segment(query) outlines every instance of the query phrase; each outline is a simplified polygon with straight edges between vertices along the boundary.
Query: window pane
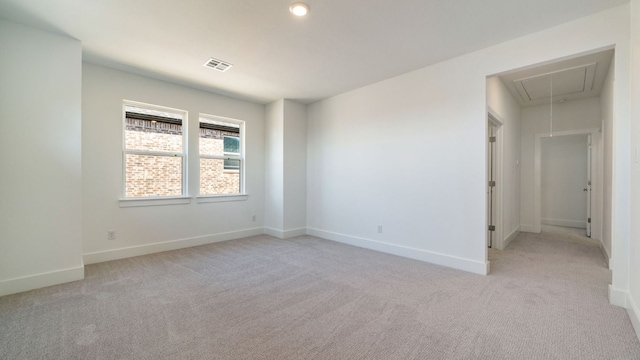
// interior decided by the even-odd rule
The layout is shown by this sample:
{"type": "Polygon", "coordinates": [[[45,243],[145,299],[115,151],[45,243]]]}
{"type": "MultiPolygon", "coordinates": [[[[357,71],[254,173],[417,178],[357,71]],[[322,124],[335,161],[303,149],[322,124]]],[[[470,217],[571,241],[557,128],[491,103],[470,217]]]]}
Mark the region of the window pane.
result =
{"type": "Polygon", "coordinates": [[[199,150],[201,155],[223,156],[225,152],[238,153],[239,155],[240,143],[240,125],[236,124],[202,118],[201,117],[200,122],[199,136],[200,134],[199,150]]]}
{"type": "Polygon", "coordinates": [[[182,142],[182,115],[168,112],[164,112],[130,106],[125,106],[126,117],[125,122],[125,148],[129,150],[159,151],[174,152],[182,153],[183,149],[182,142]]]}
{"type": "Polygon", "coordinates": [[[224,152],[226,153],[230,153],[239,154],[240,150],[240,141],[238,137],[224,136],[224,152]]]}
{"type": "Polygon", "coordinates": [[[224,161],[224,169],[227,170],[239,170],[240,168],[240,160],[236,160],[226,159],[224,161]]]}
{"type": "MultiPolygon", "coordinates": [[[[200,142],[199,146],[201,155],[212,155],[223,156],[223,142],[222,138],[208,137],[203,137],[202,134],[203,129],[199,129],[201,130],[201,136],[199,140],[200,142]]],[[[208,129],[205,130],[209,131],[208,129]]]]}
{"type": "Polygon", "coordinates": [[[182,157],[156,156],[144,155],[126,154],[125,197],[171,196],[178,196],[182,195],[182,157]]]}
{"type": "MultiPolygon", "coordinates": [[[[160,133],[150,129],[142,130],[131,130],[127,123],[127,130],[125,130],[125,143],[126,149],[131,150],[160,151],[182,153],[182,132],[181,125],[176,125],[170,124],[174,129],[173,133],[160,133]]],[[[136,122],[141,120],[135,120],[136,122]]],[[[156,125],[161,123],[156,123],[156,125]]]]}
{"type": "Polygon", "coordinates": [[[210,159],[200,158],[200,194],[204,195],[225,194],[236,194],[240,193],[240,174],[239,170],[240,166],[240,160],[234,160],[210,159]],[[229,161],[231,161],[230,165],[237,167],[234,169],[225,169],[225,162],[229,161]]]}

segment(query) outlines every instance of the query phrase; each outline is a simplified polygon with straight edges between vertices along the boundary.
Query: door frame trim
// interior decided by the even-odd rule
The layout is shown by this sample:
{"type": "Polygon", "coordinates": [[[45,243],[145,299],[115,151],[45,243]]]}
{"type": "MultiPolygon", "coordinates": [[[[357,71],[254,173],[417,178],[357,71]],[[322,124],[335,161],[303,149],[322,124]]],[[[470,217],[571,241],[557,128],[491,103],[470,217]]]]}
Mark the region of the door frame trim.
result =
{"type": "MultiPolygon", "coordinates": [[[[487,122],[495,127],[495,133],[496,141],[494,147],[495,152],[494,177],[496,184],[494,189],[495,193],[495,217],[494,221],[495,229],[494,233],[493,248],[504,250],[503,225],[503,191],[504,187],[503,164],[503,156],[504,140],[503,129],[504,119],[497,114],[492,108],[488,106],[487,115],[487,122]]],[[[489,176],[487,172],[485,185],[488,186],[489,176]]],[[[487,227],[489,224],[489,215],[487,212],[486,217],[487,227]]],[[[486,143],[489,147],[488,139],[490,134],[486,134],[486,143]]],[[[488,157],[484,168],[488,168],[488,157]]],[[[485,245],[489,240],[485,238],[485,245]]],[[[488,155],[488,146],[485,152],[488,155]]],[[[485,205],[485,210],[489,207],[485,205]]]]}

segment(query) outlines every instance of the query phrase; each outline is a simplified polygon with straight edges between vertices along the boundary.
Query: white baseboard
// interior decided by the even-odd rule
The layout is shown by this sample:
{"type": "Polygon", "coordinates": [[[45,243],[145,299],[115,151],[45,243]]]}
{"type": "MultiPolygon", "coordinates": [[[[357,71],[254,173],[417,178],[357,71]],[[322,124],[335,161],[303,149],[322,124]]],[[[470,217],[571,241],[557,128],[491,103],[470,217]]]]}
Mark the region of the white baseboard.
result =
{"type": "Polygon", "coordinates": [[[640,309],[629,292],[627,299],[627,311],[637,336],[640,341],[640,309]]]}
{"type": "Polygon", "coordinates": [[[613,258],[609,258],[608,261],[609,270],[613,270],[614,268],[614,260],[613,258]]]}
{"type": "Polygon", "coordinates": [[[571,220],[563,219],[553,219],[543,218],[542,220],[541,218],[541,223],[545,225],[558,226],[564,227],[579,228],[586,229],[586,222],[584,221],[571,220]]]}
{"type": "Polygon", "coordinates": [[[381,242],[373,240],[312,228],[307,228],[307,233],[310,235],[359,247],[422,261],[483,275],[487,274],[489,270],[489,262],[482,262],[428,251],[399,245],[381,242]]]}
{"type": "Polygon", "coordinates": [[[305,226],[304,228],[300,228],[285,230],[283,236],[284,234],[284,239],[293,238],[293,237],[302,236],[307,234],[307,230],[305,226]]]}
{"type": "Polygon", "coordinates": [[[512,241],[519,235],[520,231],[520,227],[517,227],[507,238],[506,237],[502,243],[502,246],[501,250],[505,249],[511,242],[512,241]]]}
{"type": "Polygon", "coordinates": [[[263,234],[263,227],[242,230],[197,237],[148,244],[129,247],[88,253],[83,255],[85,265],[144,255],[160,252],[219,242],[263,234]]]}
{"type": "Polygon", "coordinates": [[[602,244],[602,240],[600,240],[600,246],[599,246],[605,260],[607,268],[612,269],[610,257],[603,243],[602,244]]]}
{"type": "Polygon", "coordinates": [[[84,279],[84,265],[76,267],[37,274],[11,279],[0,281],[0,296],[3,296],[40,288],[84,279]]]}
{"type": "Polygon", "coordinates": [[[626,291],[618,289],[613,288],[613,286],[609,284],[609,292],[608,290],[609,300],[610,304],[621,307],[625,308],[629,307],[627,305],[628,294],[626,291]]]}
{"type": "Polygon", "coordinates": [[[523,232],[536,233],[540,233],[541,231],[539,228],[533,225],[529,225],[521,224],[520,227],[520,231],[523,232]]]}
{"type": "Polygon", "coordinates": [[[308,234],[306,228],[299,228],[286,230],[282,230],[266,227],[264,227],[264,234],[265,234],[282,239],[286,239],[304,235],[308,234]]]}
{"type": "Polygon", "coordinates": [[[278,238],[282,239],[284,235],[282,230],[280,230],[268,227],[264,227],[263,232],[264,234],[272,236],[278,238]]]}

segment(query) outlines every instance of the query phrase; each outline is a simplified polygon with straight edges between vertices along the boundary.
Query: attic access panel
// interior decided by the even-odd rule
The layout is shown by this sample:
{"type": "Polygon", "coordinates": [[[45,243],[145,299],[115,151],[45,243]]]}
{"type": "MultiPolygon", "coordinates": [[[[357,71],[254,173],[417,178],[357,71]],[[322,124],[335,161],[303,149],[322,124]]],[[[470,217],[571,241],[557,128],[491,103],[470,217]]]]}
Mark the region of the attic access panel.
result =
{"type": "Polygon", "coordinates": [[[588,64],[525,78],[514,80],[514,84],[524,102],[527,103],[542,99],[548,99],[550,95],[550,87],[551,81],[553,78],[553,95],[554,99],[573,94],[592,91],[596,67],[596,63],[588,64]]]}

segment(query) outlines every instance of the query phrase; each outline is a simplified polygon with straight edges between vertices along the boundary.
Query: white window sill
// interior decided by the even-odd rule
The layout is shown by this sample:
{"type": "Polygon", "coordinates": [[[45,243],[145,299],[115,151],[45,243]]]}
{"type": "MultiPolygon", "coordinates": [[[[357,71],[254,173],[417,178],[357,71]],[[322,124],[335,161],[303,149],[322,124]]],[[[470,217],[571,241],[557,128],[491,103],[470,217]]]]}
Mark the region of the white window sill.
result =
{"type": "Polygon", "coordinates": [[[222,202],[243,201],[247,201],[249,194],[231,194],[229,195],[204,195],[196,197],[197,203],[209,203],[222,202]]]}
{"type": "Polygon", "coordinates": [[[186,197],[181,196],[179,197],[160,197],[138,198],[128,198],[119,200],[119,207],[132,207],[155,206],[171,205],[188,204],[191,202],[191,197],[186,197]]]}

